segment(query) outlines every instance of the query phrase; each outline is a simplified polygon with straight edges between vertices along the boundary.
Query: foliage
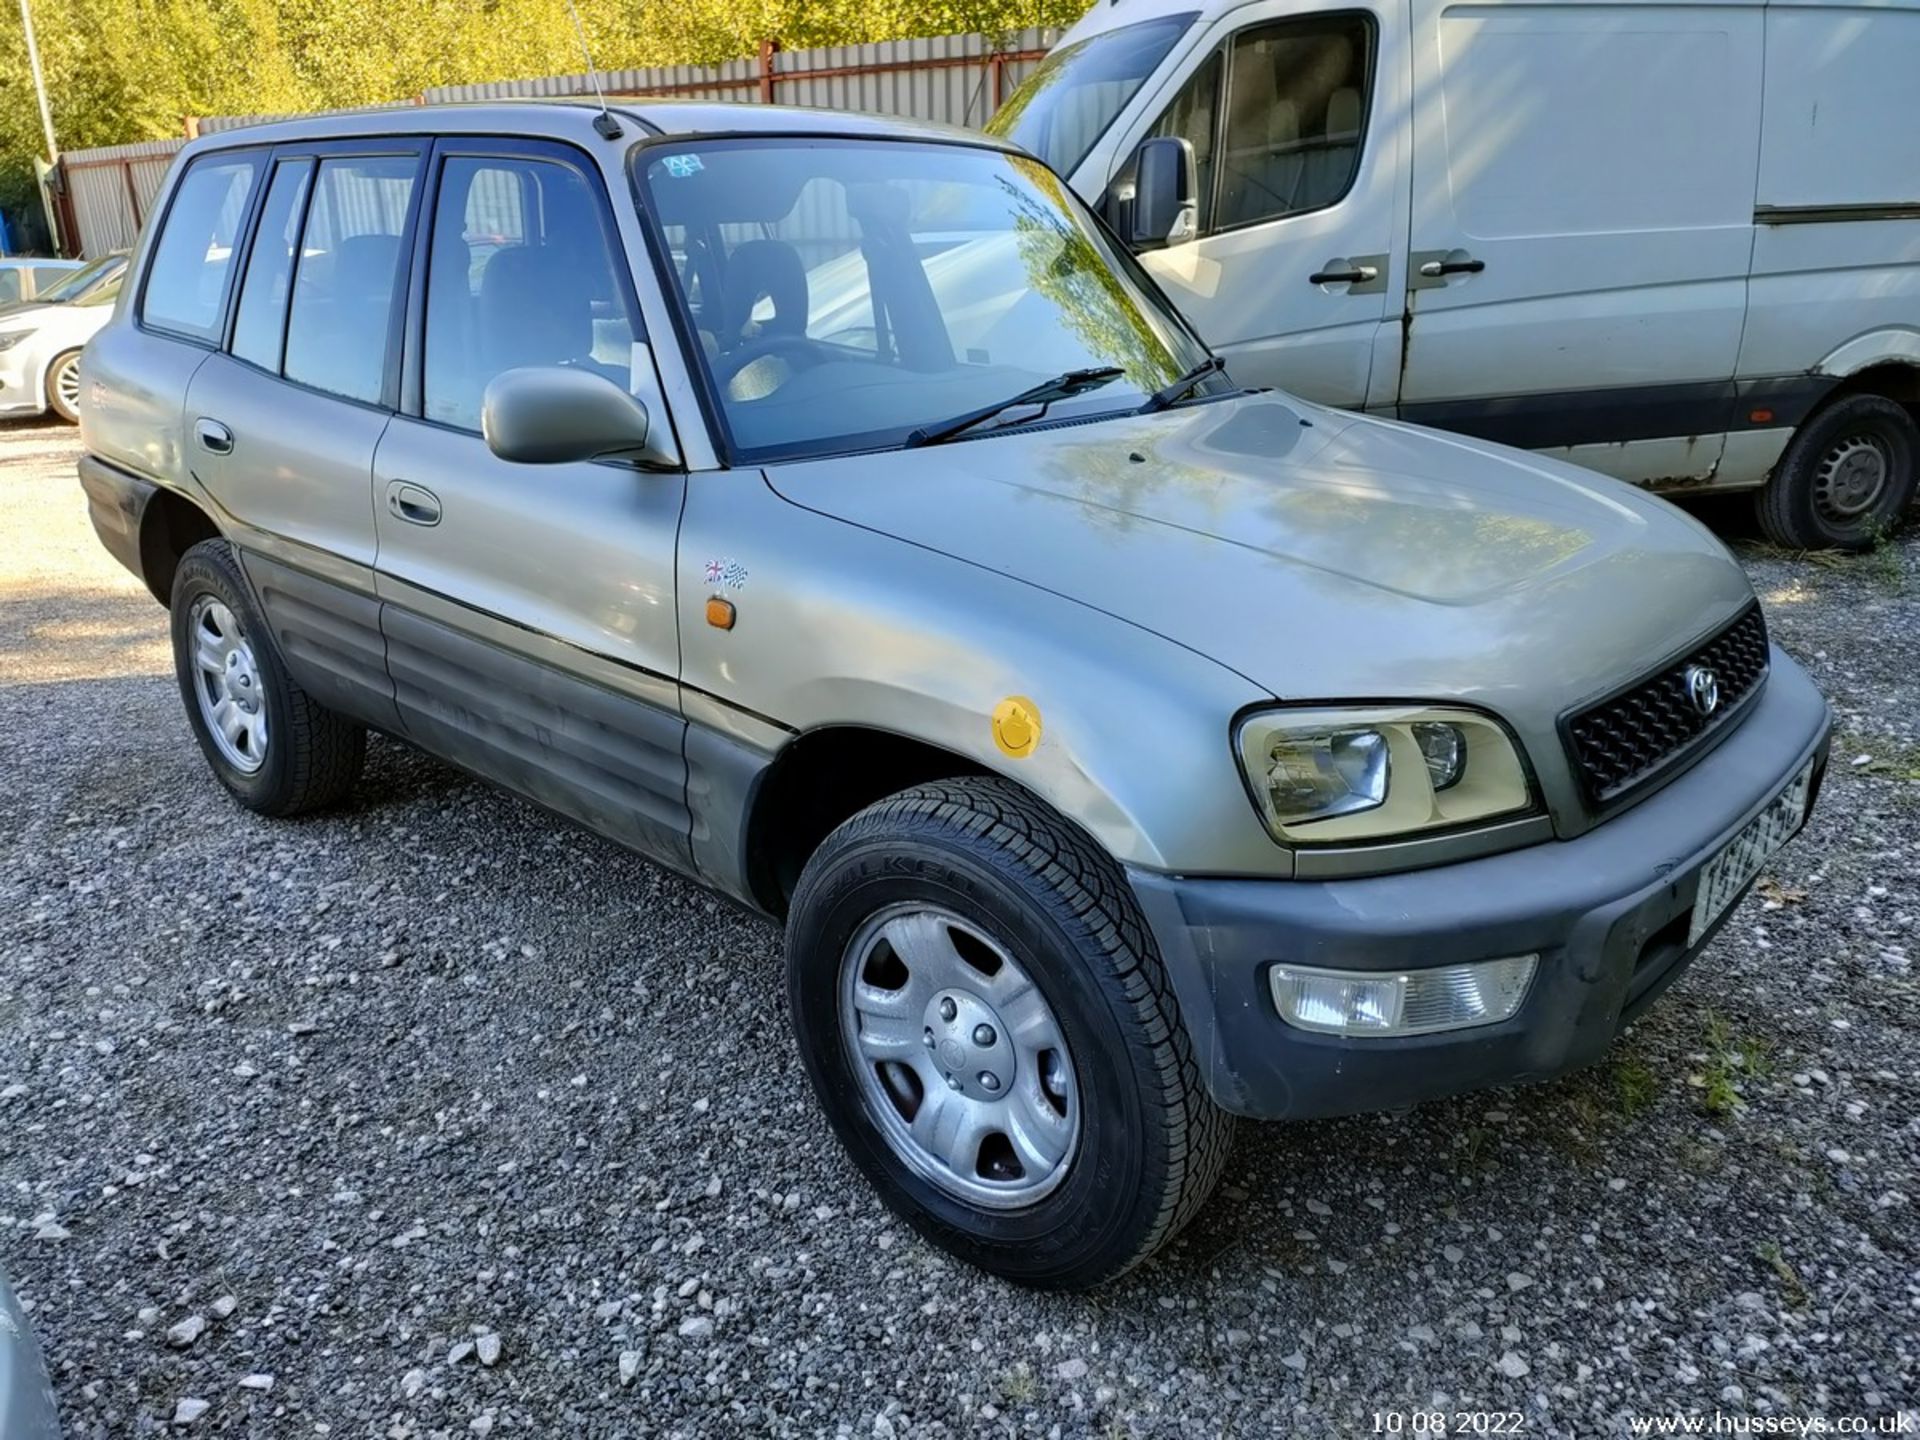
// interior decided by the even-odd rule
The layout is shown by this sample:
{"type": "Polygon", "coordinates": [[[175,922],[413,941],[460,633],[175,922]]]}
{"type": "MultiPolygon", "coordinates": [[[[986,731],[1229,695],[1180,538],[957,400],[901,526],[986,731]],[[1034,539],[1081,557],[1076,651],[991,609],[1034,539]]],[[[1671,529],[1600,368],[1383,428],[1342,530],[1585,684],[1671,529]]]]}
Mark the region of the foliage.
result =
{"type": "MultiPolygon", "coordinates": [[[[58,141],[64,150],[181,135],[189,115],[273,114],[369,104],[406,98],[432,86],[580,71],[583,67],[566,0],[36,0],[34,18],[58,141]]],[[[597,66],[608,69],[719,61],[752,54],[764,37],[790,48],[971,31],[998,34],[1030,25],[1066,25],[1084,8],[1085,0],[682,0],[666,5],[641,5],[629,0],[576,0],[597,66]]],[[[33,158],[44,150],[16,2],[0,0],[0,202],[16,204],[30,194],[33,158]]]]}

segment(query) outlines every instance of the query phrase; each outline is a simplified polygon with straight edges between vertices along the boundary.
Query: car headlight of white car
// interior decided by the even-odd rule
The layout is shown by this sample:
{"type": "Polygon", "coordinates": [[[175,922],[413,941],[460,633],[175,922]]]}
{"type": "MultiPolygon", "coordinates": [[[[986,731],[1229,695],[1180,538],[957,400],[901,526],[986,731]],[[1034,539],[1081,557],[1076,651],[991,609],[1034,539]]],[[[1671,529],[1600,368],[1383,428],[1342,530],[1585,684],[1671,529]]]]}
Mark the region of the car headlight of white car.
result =
{"type": "Polygon", "coordinates": [[[31,337],[35,331],[30,329],[7,332],[0,332],[0,352],[8,351],[31,337]]]}
{"type": "Polygon", "coordinates": [[[1289,844],[1352,844],[1459,827],[1525,813],[1534,806],[1533,787],[1515,741],[1501,725],[1486,715],[1458,707],[1270,708],[1245,715],[1237,727],[1236,744],[1251,793],[1272,835],[1289,844]]]}

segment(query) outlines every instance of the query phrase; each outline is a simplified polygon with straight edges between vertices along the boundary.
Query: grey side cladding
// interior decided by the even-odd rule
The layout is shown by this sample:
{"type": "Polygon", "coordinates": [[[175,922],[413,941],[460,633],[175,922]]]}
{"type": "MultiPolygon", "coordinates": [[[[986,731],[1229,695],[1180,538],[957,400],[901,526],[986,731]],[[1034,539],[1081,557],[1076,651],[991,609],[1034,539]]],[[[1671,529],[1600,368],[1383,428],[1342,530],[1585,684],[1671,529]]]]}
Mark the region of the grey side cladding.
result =
{"type": "Polygon", "coordinates": [[[679,716],[573,676],[389,604],[384,616],[389,662],[404,733],[430,751],[682,873],[692,870],[686,765],[681,746],[686,723],[679,716]]]}
{"type": "Polygon", "coordinates": [[[385,647],[380,628],[380,604],[374,597],[307,574],[250,551],[240,551],[240,558],[291,677],[319,704],[383,730],[396,731],[400,723],[385,659],[385,647]]]}

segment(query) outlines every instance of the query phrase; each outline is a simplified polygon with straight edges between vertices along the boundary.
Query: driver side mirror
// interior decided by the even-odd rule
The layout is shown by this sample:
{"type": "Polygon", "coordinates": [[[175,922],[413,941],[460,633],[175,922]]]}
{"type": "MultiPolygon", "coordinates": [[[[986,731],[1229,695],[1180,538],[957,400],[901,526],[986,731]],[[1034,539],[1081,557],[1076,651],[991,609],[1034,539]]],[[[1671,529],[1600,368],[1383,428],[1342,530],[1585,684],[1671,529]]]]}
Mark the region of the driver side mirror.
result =
{"type": "Polygon", "coordinates": [[[1135,250],[1155,249],[1184,243],[1198,236],[1198,187],[1196,162],[1191,141],[1181,137],[1165,136],[1146,139],[1135,153],[1135,183],[1127,239],[1135,250]]]}
{"type": "Polygon", "coordinates": [[[503,371],[487,385],[483,398],[481,420],[483,436],[495,456],[520,463],[549,464],[615,458],[628,460],[647,468],[678,468],[680,458],[666,435],[657,436],[646,405],[610,380],[586,370],[562,367],[527,367],[503,371]]]}

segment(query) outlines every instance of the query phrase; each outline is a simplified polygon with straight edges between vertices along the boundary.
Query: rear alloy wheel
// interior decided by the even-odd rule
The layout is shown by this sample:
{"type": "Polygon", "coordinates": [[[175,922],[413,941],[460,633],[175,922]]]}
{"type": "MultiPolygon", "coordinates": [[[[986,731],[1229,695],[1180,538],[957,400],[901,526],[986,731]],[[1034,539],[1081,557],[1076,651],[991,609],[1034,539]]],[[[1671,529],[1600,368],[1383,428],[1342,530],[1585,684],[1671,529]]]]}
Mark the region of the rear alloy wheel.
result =
{"type": "Polygon", "coordinates": [[[47,403],[52,412],[68,423],[77,423],[81,384],[79,370],[80,350],[73,350],[58,356],[49,368],[46,383],[47,403]]]}
{"type": "Polygon", "coordinates": [[[917,787],[873,804],[829,835],[805,866],[788,916],[788,994],[795,1031],[815,1092],[844,1145],[886,1203],[937,1245],[986,1270],[1032,1286],[1070,1290],[1104,1283],[1154,1252],[1195,1215],[1218,1179],[1230,1146],[1231,1120],[1207,1094],[1161,960],[1119,866],[1089,838],[1011,782],[970,776],[917,787]]]}
{"type": "Polygon", "coordinates": [[[360,773],[365,751],[365,728],[317,703],[289,677],[228,542],[210,539],[190,547],[177,566],[170,603],[176,674],[190,725],[216,777],[246,807],[264,815],[287,816],[322,808],[343,799],[360,773]]]}
{"type": "Polygon", "coordinates": [[[1810,418],[1793,438],[1757,500],[1757,516],[1768,539],[1793,549],[1868,549],[1893,528],[1912,499],[1920,472],[1920,427],[1905,406],[1876,394],[1845,394],[1810,418]]]}

